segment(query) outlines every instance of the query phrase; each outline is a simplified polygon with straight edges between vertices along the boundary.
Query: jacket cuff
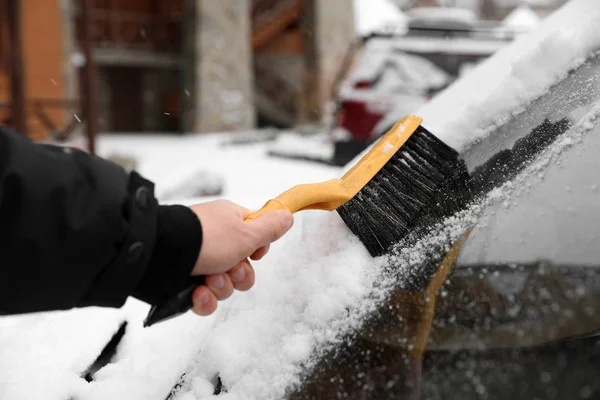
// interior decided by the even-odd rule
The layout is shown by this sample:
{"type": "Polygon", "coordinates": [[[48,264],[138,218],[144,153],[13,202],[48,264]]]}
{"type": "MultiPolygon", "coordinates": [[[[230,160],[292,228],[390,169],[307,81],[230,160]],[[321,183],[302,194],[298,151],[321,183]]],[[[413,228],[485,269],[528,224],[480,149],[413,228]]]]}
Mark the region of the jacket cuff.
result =
{"type": "Polygon", "coordinates": [[[151,304],[160,304],[171,298],[186,286],[193,268],[198,257],[202,241],[202,229],[200,221],[193,211],[187,207],[179,205],[159,206],[158,210],[156,243],[146,272],[133,294],[136,298],[151,304]]]}
{"type": "Polygon", "coordinates": [[[98,305],[112,307],[121,307],[125,302],[128,296],[133,292],[144,275],[154,247],[156,242],[157,222],[157,213],[158,203],[154,196],[154,184],[135,172],[131,172],[127,190],[129,194],[123,208],[123,213],[128,222],[126,235],[119,246],[120,250],[114,262],[102,272],[88,290],[86,295],[77,306],[98,305]]]}

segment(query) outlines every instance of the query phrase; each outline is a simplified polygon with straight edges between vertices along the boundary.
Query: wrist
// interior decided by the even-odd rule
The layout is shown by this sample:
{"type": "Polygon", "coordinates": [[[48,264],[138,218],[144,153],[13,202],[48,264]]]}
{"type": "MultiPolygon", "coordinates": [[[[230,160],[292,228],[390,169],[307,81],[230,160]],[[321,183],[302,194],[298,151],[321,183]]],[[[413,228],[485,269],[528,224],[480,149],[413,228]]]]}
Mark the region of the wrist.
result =
{"type": "Polygon", "coordinates": [[[195,213],[187,207],[179,205],[159,206],[157,221],[157,240],[146,273],[138,286],[134,295],[142,300],[152,304],[160,303],[171,297],[185,286],[198,258],[202,242],[202,227],[199,219],[195,213]]]}

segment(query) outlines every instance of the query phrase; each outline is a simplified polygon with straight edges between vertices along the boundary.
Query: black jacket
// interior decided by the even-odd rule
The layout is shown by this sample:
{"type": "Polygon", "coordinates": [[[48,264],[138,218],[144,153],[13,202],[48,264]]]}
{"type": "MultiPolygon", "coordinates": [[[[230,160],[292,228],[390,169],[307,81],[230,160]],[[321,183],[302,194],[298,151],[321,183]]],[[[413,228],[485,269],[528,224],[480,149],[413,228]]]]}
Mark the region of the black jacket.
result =
{"type": "Polygon", "coordinates": [[[153,184],[134,172],[129,174],[115,164],[79,150],[37,144],[5,128],[0,128],[0,314],[8,314],[89,306],[121,307],[130,294],[152,304],[164,301],[185,285],[200,249],[202,234],[200,222],[192,211],[182,206],[160,206],[154,196],[153,184]]]}

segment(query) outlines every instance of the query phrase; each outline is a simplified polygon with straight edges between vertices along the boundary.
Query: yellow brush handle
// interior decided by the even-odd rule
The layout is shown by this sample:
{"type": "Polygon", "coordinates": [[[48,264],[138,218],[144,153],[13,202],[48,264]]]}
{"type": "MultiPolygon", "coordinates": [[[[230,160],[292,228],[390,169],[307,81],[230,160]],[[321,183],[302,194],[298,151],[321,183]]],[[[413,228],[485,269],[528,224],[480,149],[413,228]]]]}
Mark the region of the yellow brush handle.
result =
{"type": "Polygon", "coordinates": [[[295,186],[273,199],[268,201],[260,210],[249,215],[244,219],[247,221],[252,220],[268,211],[284,209],[293,213],[304,210],[313,209],[332,211],[351,199],[351,195],[341,187],[339,178],[324,182],[309,184],[303,184],[295,186]]]}

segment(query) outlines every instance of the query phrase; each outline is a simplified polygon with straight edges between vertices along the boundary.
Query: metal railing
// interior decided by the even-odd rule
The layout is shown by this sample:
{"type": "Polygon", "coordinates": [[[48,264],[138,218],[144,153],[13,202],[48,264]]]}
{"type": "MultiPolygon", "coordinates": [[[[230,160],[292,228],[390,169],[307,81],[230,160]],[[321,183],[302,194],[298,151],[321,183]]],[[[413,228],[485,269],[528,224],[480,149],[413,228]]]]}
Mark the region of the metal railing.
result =
{"type": "MultiPolygon", "coordinates": [[[[81,102],[77,100],[58,98],[51,98],[47,99],[36,99],[28,101],[24,113],[26,121],[33,119],[37,119],[45,131],[43,135],[41,132],[30,132],[30,136],[35,136],[40,135],[58,142],[63,142],[67,140],[79,124],[81,124],[85,117],[81,108],[81,102]],[[49,114],[51,110],[60,110],[71,117],[66,118],[66,122],[60,126],[49,114]]],[[[18,129],[13,118],[13,105],[9,102],[2,102],[0,105],[0,110],[5,112],[1,124],[18,131],[18,129]]]]}

